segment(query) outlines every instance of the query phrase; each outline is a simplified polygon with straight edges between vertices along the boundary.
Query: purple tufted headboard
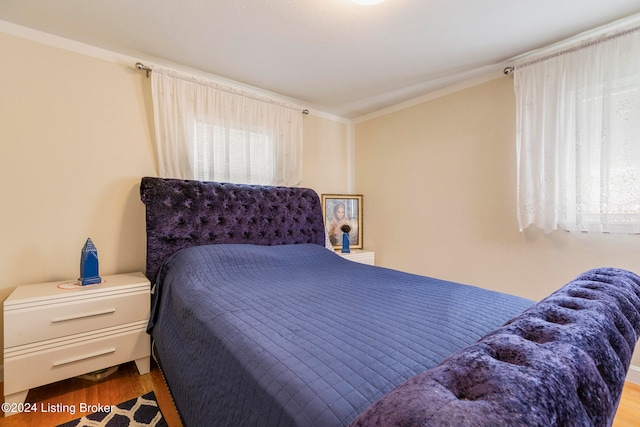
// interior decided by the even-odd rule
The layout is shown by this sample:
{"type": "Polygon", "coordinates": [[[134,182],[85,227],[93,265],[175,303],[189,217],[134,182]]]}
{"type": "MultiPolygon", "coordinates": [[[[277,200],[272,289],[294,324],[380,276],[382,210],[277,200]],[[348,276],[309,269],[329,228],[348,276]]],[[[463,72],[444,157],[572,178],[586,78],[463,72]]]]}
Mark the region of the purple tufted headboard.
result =
{"type": "Polygon", "coordinates": [[[321,202],[316,192],[310,189],[298,188],[263,186],[144,177],[141,181],[140,192],[142,201],[146,207],[147,254],[146,275],[153,284],[159,269],[166,258],[178,250],[189,247],[209,244],[238,243],[269,245],[312,243],[324,246],[325,232],[321,202]]]}

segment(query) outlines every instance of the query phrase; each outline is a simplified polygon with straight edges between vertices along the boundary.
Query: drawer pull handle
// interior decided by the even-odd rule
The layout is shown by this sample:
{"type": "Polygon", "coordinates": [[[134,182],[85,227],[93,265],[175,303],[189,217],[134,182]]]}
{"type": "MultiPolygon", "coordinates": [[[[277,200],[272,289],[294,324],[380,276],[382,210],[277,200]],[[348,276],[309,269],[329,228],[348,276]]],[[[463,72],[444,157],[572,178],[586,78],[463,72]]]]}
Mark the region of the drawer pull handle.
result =
{"type": "Polygon", "coordinates": [[[91,317],[99,316],[107,314],[111,314],[116,312],[115,308],[105,310],[82,314],[56,318],[52,319],[52,323],[58,323],[73,320],[91,317]]]}
{"type": "Polygon", "coordinates": [[[117,350],[114,348],[111,348],[104,350],[84,355],[72,358],[59,361],[52,364],[52,367],[57,367],[73,363],[92,358],[109,354],[113,353],[117,350]]]}

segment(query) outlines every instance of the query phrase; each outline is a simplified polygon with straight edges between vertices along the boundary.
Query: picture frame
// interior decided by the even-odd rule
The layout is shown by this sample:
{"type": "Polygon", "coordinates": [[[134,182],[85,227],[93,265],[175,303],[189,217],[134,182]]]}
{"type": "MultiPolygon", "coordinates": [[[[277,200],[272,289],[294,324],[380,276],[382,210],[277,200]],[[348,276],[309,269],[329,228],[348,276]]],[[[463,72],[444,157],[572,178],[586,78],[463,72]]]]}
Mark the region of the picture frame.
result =
{"type": "Polygon", "coordinates": [[[350,249],[363,249],[363,229],[362,225],[363,203],[363,195],[341,194],[322,194],[321,198],[326,230],[334,250],[338,250],[342,249],[342,236],[343,232],[340,229],[341,225],[345,223],[349,224],[351,228],[350,234],[350,249]]]}

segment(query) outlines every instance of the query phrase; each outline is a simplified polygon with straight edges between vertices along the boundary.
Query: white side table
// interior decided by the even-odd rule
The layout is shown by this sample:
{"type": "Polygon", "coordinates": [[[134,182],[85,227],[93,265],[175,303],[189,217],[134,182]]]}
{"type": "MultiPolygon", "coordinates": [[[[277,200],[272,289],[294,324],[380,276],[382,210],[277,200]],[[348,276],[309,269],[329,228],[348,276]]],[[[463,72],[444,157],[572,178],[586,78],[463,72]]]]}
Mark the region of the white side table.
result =
{"type": "Polygon", "coordinates": [[[352,249],[350,253],[343,253],[338,250],[336,253],[344,258],[352,261],[370,265],[375,265],[375,252],[358,249],[352,249]]]}
{"type": "MultiPolygon", "coordinates": [[[[18,286],[4,302],[4,391],[6,403],[15,404],[15,409],[25,401],[29,389],[61,380],[134,360],[141,375],[150,371],[150,338],[146,331],[150,308],[150,283],[142,273],[130,273],[103,277],[102,284],[83,286],[74,286],[72,281],[18,286]]],[[[11,415],[18,412],[10,409],[5,415],[11,415]]]]}

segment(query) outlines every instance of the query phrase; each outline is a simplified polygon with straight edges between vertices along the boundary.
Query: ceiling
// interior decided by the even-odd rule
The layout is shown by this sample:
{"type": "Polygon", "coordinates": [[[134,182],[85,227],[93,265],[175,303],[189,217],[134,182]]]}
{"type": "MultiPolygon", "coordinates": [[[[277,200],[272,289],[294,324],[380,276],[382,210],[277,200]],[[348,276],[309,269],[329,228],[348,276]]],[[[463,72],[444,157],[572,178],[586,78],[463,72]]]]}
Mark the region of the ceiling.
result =
{"type": "Polygon", "coordinates": [[[172,64],[231,80],[296,100],[302,105],[347,118],[355,118],[490,72],[498,72],[510,58],[558,42],[594,28],[640,13],[640,0],[389,0],[376,6],[360,6],[346,0],[1,0],[0,20],[52,34],[158,64],[172,64]]]}

